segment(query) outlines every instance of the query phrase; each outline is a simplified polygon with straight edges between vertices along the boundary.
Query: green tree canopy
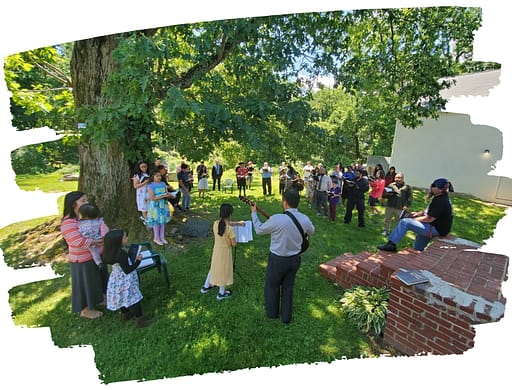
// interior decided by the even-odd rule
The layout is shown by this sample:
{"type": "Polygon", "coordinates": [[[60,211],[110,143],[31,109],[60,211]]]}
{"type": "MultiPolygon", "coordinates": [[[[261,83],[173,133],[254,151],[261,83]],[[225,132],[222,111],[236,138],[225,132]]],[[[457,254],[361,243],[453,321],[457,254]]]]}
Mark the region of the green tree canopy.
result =
{"type": "MultiPolygon", "coordinates": [[[[459,60],[471,61],[473,34],[481,25],[480,9],[455,7],[418,8],[344,11],[283,15],[187,24],[93,38],[74,43],[70,71],[76,112],[73,121],[87,123],[80,137],[81,179],[79,186],[104,206],[106,216],[116,221],[125,217],[119,210],[119,205],[132,203],[128,178],[135,160],[150,157],[155,143],[160,142],[171,146],[188,159],[198,162],[225,145],[239,145],[240,156],[272,161],[319,158],[326,161],[345,153],[348,157],[360,159],[367,153],[387,154],[390,148],[395,120],[415,128],[423,118],[436,116],[446,103],[439,94],[450,82],[438,81],[464,70],[459,60]],[[314,98],[309,82],[319,75],[332,75],[338,88],[331,98],[334,102],[326,106],[329,92],[314,98]]],[[[60,59],[70,58],[57,50],[60,59]]],[[[69,121],[68,111],[61,114],[69,121]]]]}

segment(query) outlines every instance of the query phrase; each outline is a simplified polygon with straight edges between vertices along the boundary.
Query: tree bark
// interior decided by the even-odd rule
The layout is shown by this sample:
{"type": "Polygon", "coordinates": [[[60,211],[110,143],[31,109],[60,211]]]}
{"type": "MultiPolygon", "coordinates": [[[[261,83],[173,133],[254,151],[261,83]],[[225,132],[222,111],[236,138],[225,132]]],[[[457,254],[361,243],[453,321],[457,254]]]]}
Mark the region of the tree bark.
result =
{"type": "MultiPolygon", "coordinates": [[[[79,190],[85,192],[88,196],[89,200],[97,204],[101,211],[107,224],[111,227],[128,228],[134,224],[138,214],[135,201],[135,193],[131,181],[131,168],[125,157],[121,144],[116,140],[100,143],[93,138],[81,140],[79,149],[80,165],[79,190]]],[[[112,57],[112,52],[117,46],[120,35],[111,35],[74,42],[71,64],[71,69],[75,106],[77,110],[85,106],[104,107],[107,103],[101,90],[116,66],[112,57]]],[[[86,118],[77,118],[77,122],[86,122],[86,118]]]]}

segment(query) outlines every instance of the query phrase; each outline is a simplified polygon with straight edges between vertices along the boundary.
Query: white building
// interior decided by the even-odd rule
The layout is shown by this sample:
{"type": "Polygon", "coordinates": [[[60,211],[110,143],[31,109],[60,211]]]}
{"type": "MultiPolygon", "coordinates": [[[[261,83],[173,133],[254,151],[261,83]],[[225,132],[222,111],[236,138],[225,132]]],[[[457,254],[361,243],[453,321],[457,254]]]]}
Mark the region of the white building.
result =
{"type": "Polygon", "coordinates": [[[423,125],[415,129],[405,128],[402,124],[397,122],[391,156],[389,163],[396,167],[397,171],[403,171],[407,183],[415,187],[427,188],[434,178],[445,177],[452,181],[456,192],[464,193],[485,201],[508,205],[512,205],[512,181],[509,177],[496,176],[489,174],[503,155],[503,138],[501,130],[489,126],[472,124],[470,115],[450,111],[450,103],[459,99],[462,103],[466,98],[488,96],[490,90],[499,84],[500,70],[490,71],[456,77],[456,85],[442,92],[443,97],[449,100],[446,111],[441,112],[438,119],[426,119],[423,125]]]}

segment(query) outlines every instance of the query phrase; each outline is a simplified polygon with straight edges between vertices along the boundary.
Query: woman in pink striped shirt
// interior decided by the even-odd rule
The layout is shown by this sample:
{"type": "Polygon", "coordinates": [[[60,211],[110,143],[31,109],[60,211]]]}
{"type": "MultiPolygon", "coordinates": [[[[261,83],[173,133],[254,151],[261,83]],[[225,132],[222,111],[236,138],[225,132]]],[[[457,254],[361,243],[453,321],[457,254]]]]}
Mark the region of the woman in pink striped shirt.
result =
{"type": "MultiPolygon", "coordinates": [[[[63,217],[61,221],[61,231],[68,248],[68,260],[70,264],[72,292],[72,312],[80,312],[81,317],[92,319],[100,317],[104,313],[96,309],[96,306],[104,303],[104,299],[100,269],[93,260],[93,258],[89,248],[94,245],[103,245],[103,239],[92,239],[84,237],[80,232],[78,224],[78,209],[84,204],[88,203],[87,195],[79,191],[72,191],[65,196],[63,217]]],[[[109,230],[106,225],[104,231],[109,230]]]]}

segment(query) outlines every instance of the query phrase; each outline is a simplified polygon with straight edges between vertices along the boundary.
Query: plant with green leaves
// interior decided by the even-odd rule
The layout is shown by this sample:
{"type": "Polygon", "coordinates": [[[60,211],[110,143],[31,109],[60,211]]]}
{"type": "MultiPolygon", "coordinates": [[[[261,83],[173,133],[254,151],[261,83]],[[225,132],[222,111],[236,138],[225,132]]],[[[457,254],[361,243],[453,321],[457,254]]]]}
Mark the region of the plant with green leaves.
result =
{"type": "MultiPolygon", "coordinates": [[[[208,159],[225,142],[235,142],[242,146],[240,153],[247,151],[263,161],[281,158],[289,161],[331,158],[324,149],[335,132],[337,145],[344,142],[347,134],[353,143],[354,157],[360,161],[368,153],[390,150],[395,119],[413,128],[424,118],[435,116],[445,103],[439,92],[448,84],[439,80],[457,73],[456,58],[470,58],[474,31],[480,27],[481,11],[476,8],[450,7],[332,11],[225,20],[169,26],[74,41],[71,53],[69,78],[62,78],[61,84],[73,90],[74,122],[84,124],[80,130],[80,175],[79,188],[101,207],[107,222],[119,226],[138,224],[138,214],[132,207],[134,195],[130,179],[135,162],[140,158],[151,159],[158,143],[164,143],[192,162],[208,159]],[[313,91],[307,84],[318,75],[333,75],[337,86],[342,86],[355,102],[354,109],[332,121],[325,127],[315,120],[315,114],[307,102],[313,91]]],[[[56,51],[66,60],[68,53],[56,51]]]]}
{"type": "Polygon", "coordinates": [[[342,311],[349,319],[355,323],[362,332],[376,336],[381,335],[386,321],[387,306],[389,298],[389,290],[385,287],[379,288],[375,287],[355,286],[345,291],[340,301],[342,311]]]}

